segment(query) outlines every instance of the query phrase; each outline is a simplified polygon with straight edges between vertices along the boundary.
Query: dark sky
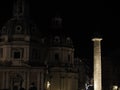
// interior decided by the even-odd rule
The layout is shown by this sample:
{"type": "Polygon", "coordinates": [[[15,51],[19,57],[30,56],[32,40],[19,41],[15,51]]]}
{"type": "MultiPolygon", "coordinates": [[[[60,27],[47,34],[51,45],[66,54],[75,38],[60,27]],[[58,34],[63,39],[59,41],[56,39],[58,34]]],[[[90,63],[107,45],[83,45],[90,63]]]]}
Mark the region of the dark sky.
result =
{"type": "MultiPolygon", "coordinates": [[[[30,5],[31,15],[35,20],[38,25],[43,28],[42,30],[46,32],[49,32],[46,30],[44,30],[45,24],[47,24],[49,18],[53,16],[57,13],[59,13],[63,18],[65,29],[65,33],[70,35],[70,36],[73,40],[76,51],[79,56],[84,58],[85,57],[92,57],[92,50],[93,48],[92,43],[93,43],[91,40],[94,34],[94,33],[98,32],[101,36],[103,38],[102,45],[102,51],[103,55],[107,55],[114,50],[118,48],[119,48],[119,41],[120,19],[120,13],[119,15],[120,10],[119,3],[114,1],[97,1],[99,0],[93,1],[85,1],[87,0],[77,1],[73,0],[65,1],[60,0],[52,1],[51,0],[42,2],[38,0],[28,0],[30,1],[30,5]]],[[[13,0],[1,0],[0,3],[0,23],[1,25],[6,21],[12,16],[12,10],[13,0]]]]}

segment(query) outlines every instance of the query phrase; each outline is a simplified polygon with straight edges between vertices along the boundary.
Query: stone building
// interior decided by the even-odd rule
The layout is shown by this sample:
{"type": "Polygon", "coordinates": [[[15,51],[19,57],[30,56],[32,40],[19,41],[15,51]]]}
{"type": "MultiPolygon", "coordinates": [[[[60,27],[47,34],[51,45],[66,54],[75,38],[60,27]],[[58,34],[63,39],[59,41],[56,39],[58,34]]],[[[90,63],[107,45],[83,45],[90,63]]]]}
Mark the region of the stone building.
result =
{"type": "MultiPolygon", "coordinates": [[[[14,4],[13,13],[13,17],[6,22],[2,27],[0,30],[0,89],[17,90],[18,90],[22,87],[26,89],[27,90],[29,90],[31,84],[35,83],[34,84],[37,88],[37,90],[78,90],[80,79],[79,77],[80,75],[79,71],[81,71],[82,69],[79,70],[80,67],[78,64],[75,64],[74,53],[75,50],[71,38],[64,35],[58,34],[60,35],[53,35],[43,36],[35,23],[30,19],[28,11],[29,7],[27,0],[15,0],[14,4]]],[[[53,18],[54,29],[62,29],[61,26],[61,21],[62,19],[58,17],[53,18]]],[[[83,87],[84,89],[84,81],[80,81],[82,82],[81,88],[83,87]]],[[[84,77],[85,73],[83,72],[84,73],[81,72],[84,77]]],[[[83,80],[84,80],[82,76],[81,76],[83,80]]]]}

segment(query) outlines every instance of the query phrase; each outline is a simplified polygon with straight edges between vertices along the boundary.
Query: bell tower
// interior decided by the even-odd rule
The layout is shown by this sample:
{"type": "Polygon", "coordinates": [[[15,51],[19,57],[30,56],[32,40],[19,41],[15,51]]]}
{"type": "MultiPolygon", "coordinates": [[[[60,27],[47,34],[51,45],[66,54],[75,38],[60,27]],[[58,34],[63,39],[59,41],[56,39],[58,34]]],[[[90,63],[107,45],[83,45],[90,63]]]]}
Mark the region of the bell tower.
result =
{"type": "Polygon", "coordinates": [[[13,11],[13,16],[19,18],[23,16],[29,16],[28,13],[29,15],[29,10],[28,5],[26,0],[17,0],[14,2],[13,11]]]}

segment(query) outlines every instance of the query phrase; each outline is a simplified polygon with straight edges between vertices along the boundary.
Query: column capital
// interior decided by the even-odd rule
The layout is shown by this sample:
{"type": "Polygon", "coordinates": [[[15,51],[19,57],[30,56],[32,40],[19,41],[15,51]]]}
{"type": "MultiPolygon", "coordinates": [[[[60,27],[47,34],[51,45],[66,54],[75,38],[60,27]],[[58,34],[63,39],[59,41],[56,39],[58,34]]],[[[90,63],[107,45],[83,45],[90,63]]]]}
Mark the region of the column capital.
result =
{"type": "Polygon", "coordinates": [[[94,38],[93,37],[92,41],[101,41],[103,39],[101,38],[96,38],[98,37],[94,38]]]}

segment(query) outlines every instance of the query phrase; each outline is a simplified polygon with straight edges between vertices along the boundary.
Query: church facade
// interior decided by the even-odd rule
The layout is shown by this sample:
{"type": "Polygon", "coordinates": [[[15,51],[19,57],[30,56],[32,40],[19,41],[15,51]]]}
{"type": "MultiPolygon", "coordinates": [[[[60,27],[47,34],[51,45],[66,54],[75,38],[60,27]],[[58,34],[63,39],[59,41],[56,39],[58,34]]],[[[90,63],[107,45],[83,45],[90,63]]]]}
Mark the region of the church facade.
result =
{"type": "MultiPolygon", "coordinates": [[[[57,35],[48,37],[46,38],[42,37],[42,36],[39,29],[37,28],[36,24],[31,21],[29,17],[28,10],[28,5],[26,1],[24,0],[16,0],[14,3],[13,13],[13,17],[6,22],[2,27],[0,30],[0,89],[13,90],[20,90],[20,88],[24,88],[25,90],[29,90],[32,84],[33,86],[34,84],[37,89],[38,90],[82,90],[83,87],[84,89],[85,78],[84,80],[85,76],[84,73],[80,72],[79,74],[79,69],[80,67],[74,57],[74,53],[75,49],[74,49],[72,41],[70,37],[61,36],[57,35]],[[80,82],[80,76],[81,78],[82,85],[79,86],[80,82]],[[80,74],[80,73],[84,75],[80,75],[80,74]]],[[[61,18],[55,18],[54,20],[57,25],[58,29],[61,22],[61,18]]]]}

